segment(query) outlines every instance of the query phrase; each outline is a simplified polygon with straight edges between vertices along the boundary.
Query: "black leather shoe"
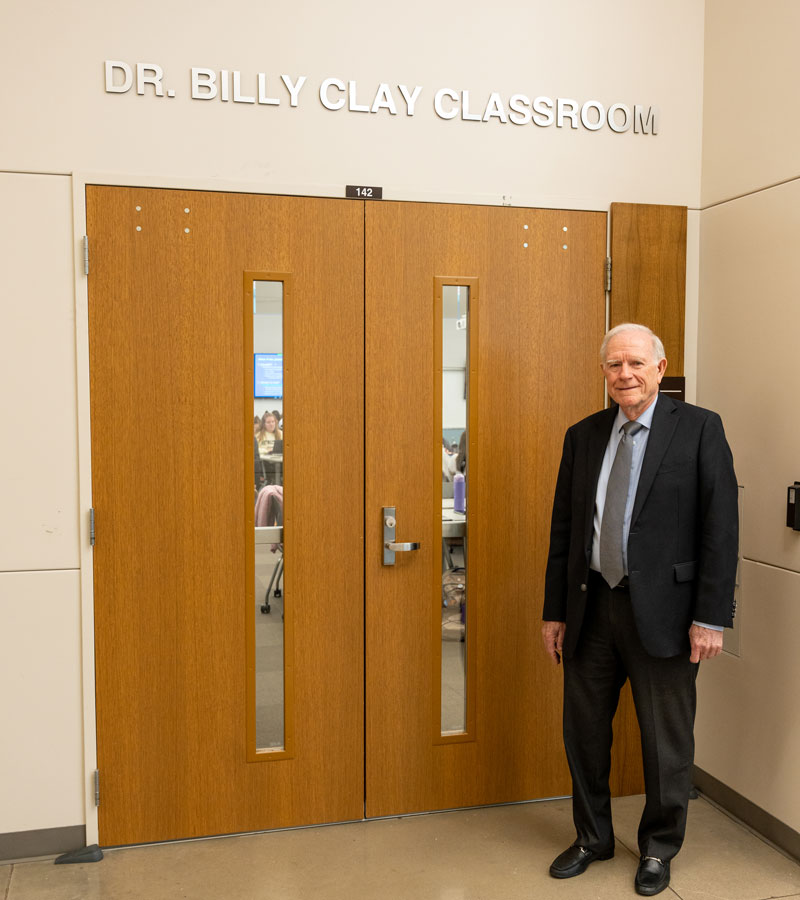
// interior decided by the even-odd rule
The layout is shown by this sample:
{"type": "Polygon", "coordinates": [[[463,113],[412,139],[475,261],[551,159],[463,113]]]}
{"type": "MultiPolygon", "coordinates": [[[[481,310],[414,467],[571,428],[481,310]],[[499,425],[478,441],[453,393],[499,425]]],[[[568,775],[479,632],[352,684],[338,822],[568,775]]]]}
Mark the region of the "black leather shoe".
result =
{"type": "Polygon", "coordinates": [[[635,880],[635,887],[637,894],[649,896],[662,892],[669,884],[670,880],[670,861],[665,862],[655,857],[641,857],[635,880]]]}
{"type": "Polygon", "coordinates": [[[579,846],[573,845],[558,856],[550,867],[549,872],[552,877],[561,879],[581,875],[591,863],[597,860],[608,860],[614,856],[614,848],[605,851],[599,852],[579,846]]]}

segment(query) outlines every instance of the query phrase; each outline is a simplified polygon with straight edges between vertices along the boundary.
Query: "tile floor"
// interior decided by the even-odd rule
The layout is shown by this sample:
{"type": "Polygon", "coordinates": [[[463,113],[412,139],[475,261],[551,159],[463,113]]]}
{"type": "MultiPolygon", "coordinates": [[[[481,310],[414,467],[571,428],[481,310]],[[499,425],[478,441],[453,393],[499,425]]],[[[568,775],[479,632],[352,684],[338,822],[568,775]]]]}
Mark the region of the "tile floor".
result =
{"type": "MultiPolygon", "coordinates": [[[[573,838],[569,801],[562,800],[255,835],[109,851],[101,863],[54,866],[51,859],[0,867],[0,900],[294,900],[532,900],[615,900],[636,896],[632,884],[637,862],[635,834],[643,797],[629,797],[614,802],[618,850],[613,860],[593,864],[581,877],[562,881],[551,880],[547,871],[550,862],[573,838]]],[[[686,845],[672,867],[672,885],[660,896],[674,900],[763,900],[767,898],[800,898],[800,867],[702,799],[691,803],[686,845]]]]}

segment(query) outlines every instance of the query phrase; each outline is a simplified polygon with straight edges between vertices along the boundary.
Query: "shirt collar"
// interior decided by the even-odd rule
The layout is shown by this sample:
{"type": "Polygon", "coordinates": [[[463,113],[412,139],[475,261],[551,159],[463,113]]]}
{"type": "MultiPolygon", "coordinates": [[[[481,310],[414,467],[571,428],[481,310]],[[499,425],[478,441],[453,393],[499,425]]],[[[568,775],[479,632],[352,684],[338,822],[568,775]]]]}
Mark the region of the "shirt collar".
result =
{"type": "MultiPolygon", "coordinates": [[[[649,430],[652,426],[652,421],[656,405],[658,401],[658,394],[657,393],[654,401],[635,421],[649,430]]],[[[614,433],[618,433],[626,422],[629,420],[620,406],[614,423],[614,433]]]]}

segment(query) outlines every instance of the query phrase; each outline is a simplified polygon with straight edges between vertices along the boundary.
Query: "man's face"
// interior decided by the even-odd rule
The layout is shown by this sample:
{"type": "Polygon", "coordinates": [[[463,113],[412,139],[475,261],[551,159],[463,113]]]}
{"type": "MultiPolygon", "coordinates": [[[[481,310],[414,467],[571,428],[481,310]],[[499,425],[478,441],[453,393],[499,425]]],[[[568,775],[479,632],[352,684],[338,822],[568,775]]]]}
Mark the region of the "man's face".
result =
{"type": "Polygon", "coordinates": [[[647,333],[635,331],[625,331],[613,337],[608,344],[605,362],[602,366],[611,398],[618,403],[630,421],[638,418],[652,403],[655,398],[667,364],[666,359],[654,360],[652,340],[647,333]]]}

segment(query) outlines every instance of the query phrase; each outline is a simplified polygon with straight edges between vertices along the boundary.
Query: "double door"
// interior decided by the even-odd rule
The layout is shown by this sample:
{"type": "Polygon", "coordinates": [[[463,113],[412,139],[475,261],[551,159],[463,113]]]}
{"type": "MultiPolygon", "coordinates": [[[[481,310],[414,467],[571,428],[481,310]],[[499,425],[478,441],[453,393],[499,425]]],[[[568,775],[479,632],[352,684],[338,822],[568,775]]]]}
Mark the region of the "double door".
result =
{"type": "MultiPolygon", "coordinates": [[[[605,321],[603,282],[607,216],[599,213],[302,198],[94,186],[86,190],[92,256],[89,297],[93,499],[97,534],[94,562],[100,839],[104,845],[175,839],[562,795],[571,790],[560,740],[560,674],[539,648],[540,613],[552,493],[565,426],[603,405],[597,353],[605,321]],[[259,349],[268,365],[280,357],[283,385],[260,405],[274,404],[283,424],[281,452],[266,454],[282,490],[269,524],[256,519],[253,426],[259,408],[259,349]],[[265,614],[261,568],[281,559],[280,598],[265,614]],[[279,345],[258,347],[259,319],[280,310],[279,345]],[[265,704],[280,720],[274,741],[259,731],[265,704]],[[466,513],[461,515],[455,478],[466,471],[466,513]],[[390,515],[394,525],[394,565],[384,554],[390,515]],[[280,644],[262,639],[267,623],[280,644]]],[[[636,727],[627,698],[619,712],[614,780],[618,793],[639,789],[636,727]]]]}

